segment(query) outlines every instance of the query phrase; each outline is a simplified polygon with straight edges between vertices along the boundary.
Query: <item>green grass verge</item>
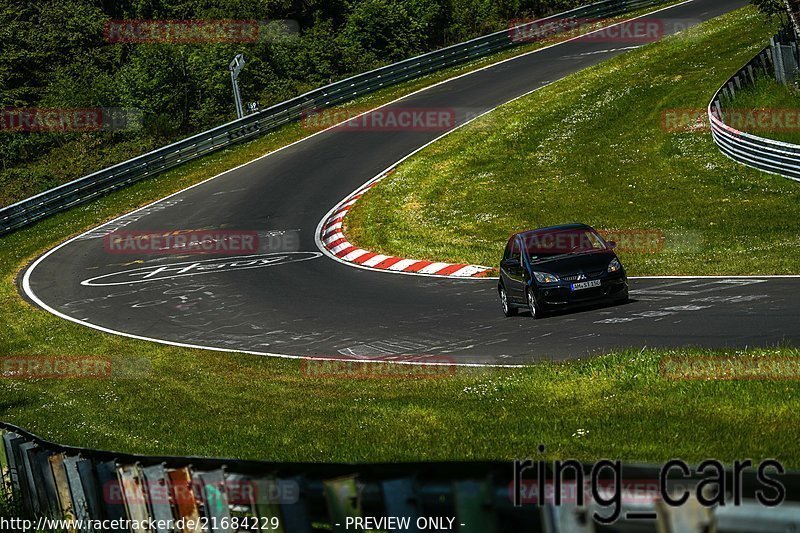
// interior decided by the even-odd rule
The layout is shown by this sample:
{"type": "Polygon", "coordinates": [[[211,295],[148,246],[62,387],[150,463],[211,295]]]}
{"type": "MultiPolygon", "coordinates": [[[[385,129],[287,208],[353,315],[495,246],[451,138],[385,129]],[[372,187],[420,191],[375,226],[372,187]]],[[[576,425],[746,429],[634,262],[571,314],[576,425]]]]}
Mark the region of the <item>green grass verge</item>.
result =
{"type": "MultiPolygon", "coordinates": [[[[435,379],[313,379],[304,375],[298,362],[172,348],[77,331],[49,321],[50,334],[59,338],[58,348],[41,347],[36,353],[110,354],[116,366],[138,358],[152,365],[147,379],[5,381],[0,398],[1,416],[58,442],[152,454],[189,454],[292,461],[370,461],[506,459],[534,454],[539,443],[547,444],[549,457],[574,457],[588,461],[607,456],[629,461],[659,462],[674,456],[695,462],[710,456],[722,459],[776,457],[787,465],[800,466],[800,457],[794,433],[785,429],[800,425],[800,389],[795,381],[673,381],[660,376],[660,359],[669,354],[692,357],[720,354],[695,350],[623,352],[571,364],[542,364],[517,370],[460,370],[452,376],[435,379]]],[[[763,351],[766,356],[800,357],[798,350],[778,349],[763,351]]]]}
{"type": "MultiPolygon", "coordinates": [[[[196,162],[84,206],[56,216],[0,240],[0,355],[7,357],[36,356],[109,356],[113,369],[139,369],[140,379],[114,377],[107,379],[22,380],[0,379],[0,419],[25,427],[46,438],[67,444],[153,454],[189,454],[289,461],[356,461],[502,459],[533,455],[540,442],[548,445],[547,457],[576,457],[587,461],[607,456],[629,461],[661,461],[676,455],[693,462],[712,455],[721,459],[776,457],[791,466],[800,466],[800,454],[790,427],[798,426],[798,388],[793,381],[670,381],[659,374],[663,356],[729,355],[746,359],[750,354],[691,350],[622,352],[568,364],[554,363],[519,369],[460,370],[452,376],[436,379],[316,379],[304,375],[300,362],[178,348],[107,335],[54,317],[22,301],[13,284],[21,266],[65,237],[256,156],[307,133],[294,127],[196,162]]],[[[784,348],[762,351],[767,356],[800,357],[798,350],[784,348]]]]}
{"type": "Polygon", "coordinates": [[[800,125],[795,118],[800,112],[800,88],[795,85],[785,85],[765,76],[757,77],[755,85],[736,92],[735,99],[729,105],[730,109],[722,108],[724,110],[741,112],[743,117],[753,117],[752,110],[772,110],[778,118],[786,116],[787,120],[781,120],[777,123],[770,122],[766,123],[766,127],[755,127],[751,124],[744,123],[740,126],[727,119],[732,125],[746,132],[763,137],[779,140],[796,144],[800,144],[800,125]]]}
{"type": "Polygon", "coordinates": [[[654,230],[666,236],[663,249],[622,250],[620,254],[631,275],[788,274],[800,272],[800,238],[796,229],[800,214],[800,188],[795,182],[755,171],[726,159],[714,145],[706,128],[672,132],[663,121],[663,112],[675,109],[705,109],[711,96],[728,77],[760,50],[774,30],[753,8],[743,9],[684,33],[621,56],[574,75],[502,107],[432,145],[398,167],[394,174],[367,193],[347,214],[344,229],[350,241],[372,251],[412,258],[496,265],[510,233],[551,224],[579,221],[607,230],[654,230]]]}

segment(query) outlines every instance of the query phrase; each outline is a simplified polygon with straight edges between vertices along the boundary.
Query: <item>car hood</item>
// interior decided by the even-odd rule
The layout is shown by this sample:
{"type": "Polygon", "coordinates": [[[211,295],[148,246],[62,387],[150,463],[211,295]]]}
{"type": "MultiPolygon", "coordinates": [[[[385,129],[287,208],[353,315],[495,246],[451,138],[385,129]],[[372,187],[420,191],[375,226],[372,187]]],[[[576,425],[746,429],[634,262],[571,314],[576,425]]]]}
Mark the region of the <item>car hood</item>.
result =
{"type": "Polygon", "coordinates": [[[605,272],[609,264],[617,255],[612,251],[602,251],[558,256],[530,263],[533,271],[542,271],[559,275],[565,275],[581,273],[593,273],[599,271],[605,272]]]}

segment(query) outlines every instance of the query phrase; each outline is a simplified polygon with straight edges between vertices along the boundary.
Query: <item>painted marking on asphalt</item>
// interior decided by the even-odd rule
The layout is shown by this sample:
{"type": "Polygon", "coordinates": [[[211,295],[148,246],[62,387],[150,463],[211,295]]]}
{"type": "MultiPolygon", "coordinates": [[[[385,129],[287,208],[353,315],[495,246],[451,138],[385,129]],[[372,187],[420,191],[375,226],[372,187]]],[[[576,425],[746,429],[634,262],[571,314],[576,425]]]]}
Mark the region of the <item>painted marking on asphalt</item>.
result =
{"type": "Polygon", "coordinates": [[[199,275],[269,267],[315,259],[323,255],[318,252],[290,252],[286,253],[241,256],[232,258],[218,258],[198,261],[153,265],[141,268],[109,273],[82,281],[81,286],[106,286],[125,285],[156,281],[167,280],[183,277],[199,275]]]}
{"type": "Polygon", "coordinates": [[[767,279],[726,279],[710,281],[705,281],[699,284],[697,279],[688,279],[684,280],[664,283],[652,287],[632,290],[631,295],[681,296],[686,296],[735,288],[739,288],[750,285],[767,282],[767,279]],[[685,290],[664,290],[669,287],[683,287],[685,290]]]}
{"type": "Polygon", "coordinates": [[[664,310],[673,311],[698,311],[704,309],[710,308],[712,306],[689,305],[683,305],[679,306],[674,306],[666,308],[664,310]]]}
{"type": "Polygon", "coordinates": [[[595,55],[626,51],[631,50],[639,49],[642,45],[633,46],[607,49],[581,53],[576,55],[566,55],[561,57],[564,59],[573,59],[579,57],[595,55]]]}
{"type": "Polygon", "coordinates": [[[693,302],[702,302],[725,303],[745,303],[755,301],[762,299],[769,298],[767,295],[735,295],[733,296],[710,296],[692,299],[693,302]]]}

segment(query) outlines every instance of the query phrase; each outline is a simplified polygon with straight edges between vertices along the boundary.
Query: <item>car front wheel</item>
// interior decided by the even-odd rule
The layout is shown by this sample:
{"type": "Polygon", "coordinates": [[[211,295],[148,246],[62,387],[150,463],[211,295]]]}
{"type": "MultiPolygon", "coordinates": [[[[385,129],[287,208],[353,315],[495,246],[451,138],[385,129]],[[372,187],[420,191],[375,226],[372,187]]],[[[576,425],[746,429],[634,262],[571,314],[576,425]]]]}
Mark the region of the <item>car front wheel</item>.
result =
{"type": "Polygon", "coordinates": [[[541,317],[542,313],[541,307],[536,300],[535,296],[531,290],[526,290],[527,297],[527,301],[528,305],[532,318],[536,319],[541,317]]]}
{"type": "Polygon", "coordinates": [[[509,302],[507,293],[504,287],[500,285],[499,290],[499,296],[503,312],[506,317],[516,316],[517,312],[517,309],[511,306],[510,302],[509,302]]]}

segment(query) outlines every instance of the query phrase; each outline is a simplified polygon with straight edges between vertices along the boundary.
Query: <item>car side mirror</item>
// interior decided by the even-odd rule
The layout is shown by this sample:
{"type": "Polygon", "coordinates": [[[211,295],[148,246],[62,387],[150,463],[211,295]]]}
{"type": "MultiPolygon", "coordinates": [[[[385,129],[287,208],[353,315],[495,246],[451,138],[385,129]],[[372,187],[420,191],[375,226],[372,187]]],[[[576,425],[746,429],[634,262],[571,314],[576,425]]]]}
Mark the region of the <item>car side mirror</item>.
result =
{"type": "Polygon", "coordinates": [[[607,243],[610,249],[613,250],[617,248],[617,243],[614,241],[608,241],[607,243]]]}

